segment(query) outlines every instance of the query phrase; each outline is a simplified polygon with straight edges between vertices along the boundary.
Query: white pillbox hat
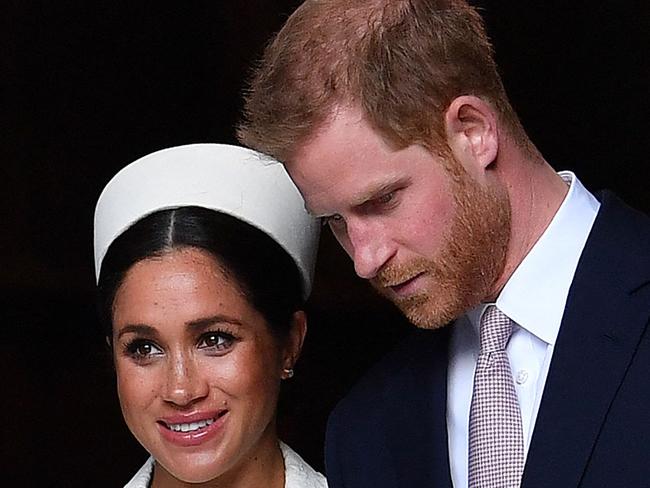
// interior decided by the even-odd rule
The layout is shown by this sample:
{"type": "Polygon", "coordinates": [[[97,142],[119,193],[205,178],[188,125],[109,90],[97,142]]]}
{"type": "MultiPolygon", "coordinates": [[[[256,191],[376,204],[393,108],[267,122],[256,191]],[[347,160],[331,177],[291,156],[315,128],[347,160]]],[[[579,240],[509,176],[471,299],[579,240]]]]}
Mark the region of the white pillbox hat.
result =
{"type": "Polygon", "coordinates": [[[252,225],[272,237],[292,258],[300,271],[303,284],[303,298],[307,297],[311,290],[319,230],[318,222],[307,213],[303,199],[281,164],[267,156],[245,148],[222,144],[193,144],[164,149],[140,158],[119,171],[105,187],[97,203],[94,220],[94,240],[95,274],[98,281],[102,262],[112,241],[140,219],[156,211],[183,206],[197,206],[225,213],[252,225]]]}

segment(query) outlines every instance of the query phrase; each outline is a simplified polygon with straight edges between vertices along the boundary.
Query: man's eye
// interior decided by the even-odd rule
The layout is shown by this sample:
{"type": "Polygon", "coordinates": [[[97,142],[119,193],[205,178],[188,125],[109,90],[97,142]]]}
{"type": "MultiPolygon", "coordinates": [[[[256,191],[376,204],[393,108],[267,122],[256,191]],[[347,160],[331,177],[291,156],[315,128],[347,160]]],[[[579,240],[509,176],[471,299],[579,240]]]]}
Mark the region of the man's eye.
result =
{"type": "Polygon", "coordinates": [[[377,203],[384,205],[389,203],[394,199],[395,195],[395,191],[391,191],[391,192],[385,194],[377,198],[377,203]]]}
{"type": "Polygon", "coordinates": [[[339,214],[332,214],[334,215],[323,217],[322,216],[321,221],[323,225],[323,226],[328,225],[331,227],[339,227],[344,224],[344,220],[342,216],[339,214]]]}

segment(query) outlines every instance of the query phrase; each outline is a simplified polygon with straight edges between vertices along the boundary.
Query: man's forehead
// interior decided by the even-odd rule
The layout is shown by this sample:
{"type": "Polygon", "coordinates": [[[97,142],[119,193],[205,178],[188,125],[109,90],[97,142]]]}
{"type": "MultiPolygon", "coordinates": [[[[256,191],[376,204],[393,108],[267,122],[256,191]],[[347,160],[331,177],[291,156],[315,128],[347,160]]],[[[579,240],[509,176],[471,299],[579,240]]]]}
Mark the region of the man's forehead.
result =
{"type": "Polygon", "coordinates": [[[333,213],[328,210],[333,206],[335,201],[339,199],[338,195],[340,188],[339,183],[335,177],[331,178],[323,178],[318,175],[300,173],[299,175],[294,171],[293,173],[289,168],[289,173],[301,194],[305,202],[305,207],[309,214],[319,217],[333,213]]]}
{"type": "Polygon", "coordinates": [[[404,176],[404,165],[399,161],[401,150],[391,147],[384,138],[366,122],[358,110],[340,108],[319,131],[298,146],[286,163],[286,167],[292,179],[305,199],[309,212],[315,215],[326,215],[339,212],[362,204],[372,198],[404,176]]]}
{"type": "Polygon", "coordinates": [[[368,172],[363,168],[346,165],[339,171],[321,167],[313,171],[310,162],[295,165],[292,171],[289,166],[289,172],[305,201],[306,208],[310,214],[319,217],[360,207],[384,193],[392,190],[396,186],[404,182],[404,175],[397,172],[385,171],[368,172]]]}

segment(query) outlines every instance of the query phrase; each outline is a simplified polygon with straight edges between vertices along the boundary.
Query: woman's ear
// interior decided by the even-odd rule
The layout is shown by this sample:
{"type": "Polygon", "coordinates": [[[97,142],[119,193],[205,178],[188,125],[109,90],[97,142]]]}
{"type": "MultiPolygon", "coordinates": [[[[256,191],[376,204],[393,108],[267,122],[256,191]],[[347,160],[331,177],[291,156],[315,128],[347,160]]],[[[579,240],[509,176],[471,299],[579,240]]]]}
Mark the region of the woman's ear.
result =
{"type": "Polygon", "coordinates": [[[453,100],[446,111],[444,120],[447,140],[454,156],[462,163],[466,170],[472,173],[481,172],[496,160],[499,142],[498,131],[498,117],[491,105],[478,97],[470,95],[464,95],[453,100]]]}
{"type": "Polygon", "coordinates": [[[287,340],[283,360],[283,379],[290,378],[293,374],[293,368],[300,355],[307,329],[307,320],[305,312],[301,310],[294,312],[291,326],[287,340]]]}

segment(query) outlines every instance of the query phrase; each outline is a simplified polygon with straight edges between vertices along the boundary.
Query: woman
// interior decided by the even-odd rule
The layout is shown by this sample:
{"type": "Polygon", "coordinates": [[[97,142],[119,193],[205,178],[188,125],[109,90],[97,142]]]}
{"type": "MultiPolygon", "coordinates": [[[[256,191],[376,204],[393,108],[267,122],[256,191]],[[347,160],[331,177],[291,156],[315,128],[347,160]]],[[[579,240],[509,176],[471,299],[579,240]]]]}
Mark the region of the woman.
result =
{"type": "Polygon", "coordinates": [[[99,198],[95,214],[95,262],[102,317],[113,353],[120,405],[129,429],[152,456],[126,487],[131,488],[184,486],[188,483],[236,487],[325,488],[325,480],[276,437],[275,412],[281,380],[291,377],[307,329],[303,304],[310,290],[319,227],[304,209],[304,202],[281,166],[252,151],[238,147],[213,144],[200,144],[172,148],[148,155],[123,169],[111,180],[99,198]]]}

